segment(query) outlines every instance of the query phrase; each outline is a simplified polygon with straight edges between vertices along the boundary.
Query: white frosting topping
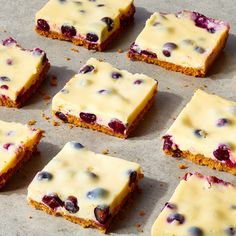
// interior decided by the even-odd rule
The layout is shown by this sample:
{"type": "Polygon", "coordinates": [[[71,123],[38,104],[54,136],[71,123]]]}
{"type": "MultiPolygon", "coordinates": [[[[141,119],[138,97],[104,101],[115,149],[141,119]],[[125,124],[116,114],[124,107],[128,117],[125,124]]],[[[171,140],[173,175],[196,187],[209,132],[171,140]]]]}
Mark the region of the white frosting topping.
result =
{"type": "Polygon", "coordinates": [[[70,196],[75,196],[77,199],[79,210],[73,213],[68,212],[64,207],[57,208],[56,211],[65,213],[64,214],[89,220],[96,220],[94,213],[94,209],[99,205],[107,205],[111,214],[116,213],[116,208],[122,201],[129,192],[130,171],[136,171],[137,174],[142,172],[139,165],[135,163],[113,157],[94,153],[85,148],[78,143],[74,142],[69,142],[64,147],[45,167],[42,171],[49,173],[53,176],[50,180],[39,180],[38,174],[34,179],[28,188],[28,198],[38,202],[42,202],[42,198],[47,194],[54,193],[58,195],[63,202],[70,196]]]}
{"type": "Polygon", "coordinates": [[[167,132],[167,135],[172,136],[172,140],[178,147],[181,151],[189,151],[194,154],[201,154],[209,158],[217,160],[213,153],[221,145],[225,145],[229,150],[229,158],[232,163],[236,163],[236,103],[232,101],[227,100],[215,95],[209,94],[201,90],[197,90],[191,100],[181,112],[173,124],[167,132]]]}
{"type": "Polygon", "coordinates": [[[137,51],[146,50],[155,54],[159,60],[169,62],[186,67],[199,68],[204,67],[207,58],[218,44],[222,36],[230,28],[226,23],[208,18],[201,18],[206,28],[202,28],[195,25],[196,13],[189,11],[184,11],[178,14],[163,14],[156,12],[147,21],[145,27],[138,37],[135,42],[135,47],[137,51]],[[168,45],[164,46],[167,43],[173,43],[175,46],[168,45]],[[163,54],[163,49],[167,49],[166,55],[163,54]]]}
{"type": "Polygon", "coordinates": [[[230,231],[230,227],[236,230],[236,188],[231,185],[222,183],[212,183],[209,181],[209,177],[199,177],[195,174],[186,180],[182,180],[176,189],[174,194],[169,201],[170,209],[167,205],[159,215],[152,228],[151,236],[208,236],[212,235],[217,236],[235,235],[226,233],[230,231]],[[184,217],[184,221],[182,224],[175,220],[169,223],[167,221],[168,217],[176,213],[180,214],[184,217]]]}

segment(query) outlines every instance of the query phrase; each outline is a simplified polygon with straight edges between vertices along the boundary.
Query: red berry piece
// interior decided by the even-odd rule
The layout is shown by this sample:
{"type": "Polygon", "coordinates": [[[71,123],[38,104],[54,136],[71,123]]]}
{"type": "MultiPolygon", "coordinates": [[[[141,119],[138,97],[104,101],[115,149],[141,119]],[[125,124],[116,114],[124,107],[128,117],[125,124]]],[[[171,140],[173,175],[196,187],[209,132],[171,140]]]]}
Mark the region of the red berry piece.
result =
{"type": "Polygon", "coordinates": [[[42,19],[38,19],[37,22],[37,28],[43,31],[49,31],[50,29],[50,27],[46,20],[42,19]]]}
{"type": "Polygon", "coordinates": [[[68,123],[68,119],[66,115],[61,112],[56,112],[55,115],[60,119],[66,123],[68,123]]]}
{"type": "Polygon", "coordinates": [[[217,122],[217,125],[218,127],[222,127],[230,123],[231,122],[227,119],[225,118],[221,118],[223,119],[219,119],[217,122]]]}
{"type": "Polygon", "coordinates": [[[94,213],[95,217],[99,223],[103,224],[107,224],[106,223],[109,219],[110,214],[109,211],[109,206],[105,205],[101,205],[97,206],[94,210],[94,213]]]}
{"type": "Polygon", "coordinates": [[[1,85],[0,88],[6,90],[10,89],[9,88],[7,85],[1,85]]]}
{"type": "Polygon", "coordinates": [[[92,33],[88,33],[86,36],[86,40],[90,41],[91,42],[97,42],[99,38],[98,37],[96,34],[92,33]]]}
{"type": "Polygon", "coordinates": [[[122,74],[118,72],[113,72],[112,75],[113,80],[114,79],[118,79],[122,77],[122,74]]]}
{"type": "Polygon", "coordinates": [[[64,203],[63,202],[58,196],[57,194],[49,194],[51,195],[47,195],[43,196],[42,201],[45,204],[52,209],[55,210],[60,207],[63,207],[64,203]]]}
{"type": "Polygon", "coordinates": [[[95,115],[91,113],[87,113],[81,112],[80,115],[80,119],[85,122],[88,123],[93,124],[91,123],[95,123],[97,118],[96,115],[95,115]]]}
{"type": "Polygon", "coordinates": [[[153,58],[157,58],[157,55],[154,53],[146,50],[142,50],[141,53],[142,54],[148,57],[153,58]]]}
{"type": "Polygon", "coordinates": [[[17,44],[16,40],[14,40],[14,39],[10,37],[10,38],[4,40],[3,43],[4,46],[9,46],[13,44],[17,45],[15,44],[17,44]]]}
{"type": "Polygon", "coordinates": [[[9,59],[6,60],[6,64],[10,66],[11,65],[13,64],[13,60],[9,58],[9,59]]]}
{"type": "Polygon", "coordinates": [[[113,132],[117,133],[124,134],[125,130],[126,130],[126,126],[119,120],[118,119],[115,119],[111,120],[108,124],[108,125],[113,131],[113,132]]]}
{"type": "Polygon", "coordinates": [[[9,147],[13,144],[9,143],[7,143],[3,145],[3,148],[7,150],[9,149],[9,147]]]}
{"type": "Polygon", "coordinates": [[[79,211],[79,208],[77,198],[73,196],[70,196],[65,200],[64,205],[65,209],[71,213],[75,213],[79,211]]]}
{"type": "Polygon", "coordinates": [[[76,29],[72,26],[62,25],[61,30],[62,34],[66,37],[70,38],[76,36],[76,29]]]}
{"type": "Polygon", "coordinates": [[[143,80],[139,79],[135,81],[134,82],[135,85],[139,85],[143,83],[143,80]]]}
{"type": "Polygon", "coordinates": [[[224,145],[220,145],[213,153],[213,154],[217,160],[218,159],[220,161],[225,161],[229,160],[230,155],[229,150],[229,149],[226,145],[222,144],[224,145]]]}

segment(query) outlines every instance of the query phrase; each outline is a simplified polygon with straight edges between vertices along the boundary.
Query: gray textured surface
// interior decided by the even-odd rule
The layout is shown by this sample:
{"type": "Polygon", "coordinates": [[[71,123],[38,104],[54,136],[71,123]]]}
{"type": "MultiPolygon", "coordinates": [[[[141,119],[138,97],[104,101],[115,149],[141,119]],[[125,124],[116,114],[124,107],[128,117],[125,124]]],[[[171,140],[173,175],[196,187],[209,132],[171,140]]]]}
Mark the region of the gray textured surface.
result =
{"type": "Polygon", "coordinates": [[[115,222],[111,235],[150,235],[150,230],[163,205],[170,197],[185,171],[178,169],[178,164],[185,163],[189,166],[188,171],[200,171],[205,174],[212,174],[236,183],[235,177],[228,174],[211,170],[206,167],[200,167],[189,162],[165,157],[161,150],[162,143],[160,139],[191,96],[196,88],[203,88],[207,91],[216,93],[232,100],[236,100],[236,87],[235,83],[236,77],[236,6],[234,0],[136,0],[137,11],[134,25],[130,26],[120,39],[117,39],[109,50],[103,53],[95,53],[79,47],[79,54],[69,50],[76,47],[69,43],[51,40],[38,36],[34,31],[34,16],[37,10],[43,6],[46,0],[26,0],[6,1],[0,0],[0,39],[13,35],[25,48],[42,47],[47,53],[52,65],[49,75],[55,74],[58,78],[58,87],[51,87],[47,79],[41,89],[51,96],[55,95],[88,58],[92,56],[107,61],[120,68],[126,69],[132,72],[142,72],[154,78],[159,80],[159,91],[155,105],[128,140],[122,140],[88,130],[77,128],[70,130],[67,124],[55,128],[41,117],[43,111],[50,116],[50,105],[45,104],[42,95],[38,94],[34,96],[25,107],[19,110],[0,108],[0,119],[25,123],[31,119],[37,120],[37,126],[46,130],[46,136],[39,146],[41,154],[30,161],[9,183],[0,193],[0,235],[100,235],[96,230],[84,230],[79,226],[62,219],[53,217],[29,207],[26,202],[26,189],[32,178],[60,149],[67,141],[78,140],[92,150],[99,152],[106,148],[110,149],[110,154],[122,158],[138,162],[142,165],[146,177],[142,183],[143,193],[136,196],[135,201],[123,215],[125,219],[115,222]],[[167,71],[159,67],[138,62],[130,62],[126,57],[126,53],[117,54],[118,48],[127,49],[143,27],[146,20],[154,10],[163,12],[172,11],[178,11],[182,9],[187,9],[199,11],[213,17],[229,21],[231,25],[231,33],[226,48],[214,65],[209,77],[205,79],[198,79],[167,71]],[[142,233],[138,232],[135,224],[141,224],[142,233]],[[145,211],[145,217],[138,216],[141,210],[145,211]],[[66,56],[72,59],[69,61],[65,60],[66,56]]]}

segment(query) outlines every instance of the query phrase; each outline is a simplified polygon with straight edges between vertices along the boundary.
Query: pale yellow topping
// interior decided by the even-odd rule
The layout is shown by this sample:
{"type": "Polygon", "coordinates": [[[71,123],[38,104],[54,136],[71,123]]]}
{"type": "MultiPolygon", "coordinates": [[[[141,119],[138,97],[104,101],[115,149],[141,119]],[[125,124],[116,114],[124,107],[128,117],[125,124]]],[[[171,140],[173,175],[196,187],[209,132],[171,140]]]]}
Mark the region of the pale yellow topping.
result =
{"type": "Polygon", "coordinates": [[[81,36],[85,37],[87,33],[91,33],[96,34],[99,38],[98,42],[102,42],[117,29],[120,27],[120,21],[119,16],[123,13],[128,11],[130,7],[134,0],[102,0],[94,1],[82,0],[78,1],[70,0],[63,1],[55,0],[50,0],[36,15],[35,19],[37,24],[37,19],[43,19],[47,21],[50,26],[51,31],[61,33],[61,26],[64,25],[72,26],[76,29],[77,33],[77,37],[81,36]],[[105,17],[110,17],[113,21],[113,29],[108,31],[107,26],[101,19],[105,17]],[[99,7],[98,5],[105,5],[99,7]]]}
{"type": "Polygon", "coordinates": [[[129,170],[138,172],[136,173],[141,173],[141,169],[139,165],[135,163],[120,159],[105,155],[97,154],[85,148],[76,148],[75,142],[69,142],[64,147],[49,163],[43,170],[50,173],[53,177],[50,181],[44,180],[38,180],[37,175],[28,188],[28,199],[33,199],[34,201],[41,202],[44,195],[52,193],[56,193],[60,197],[62,201],[66,200],[68,196],[73,196],[77,198],[79,208],[79,211],[75,213],[70,213],[63,208],[57,209],[57,211],[80,218],[87,219],[96,220],[94,214],[94,209],[99,205],[105,205],[109,206],[111,215],[116,209],[116,207],[120,204],[127,194],[129,190],[129,170]],[[106,194],[102,196],[98,196],[93,199],[87,197],[88,192],[98,188],[103,188],[106,192],[106,194]]]}
{"type": "Polygon", "coordinates": [[[227,26],[221,25],[220,26],[215,33],[210,33],[205,29],[195,26],[195,22],[191,18],[191,12],[185,11],[178,17],[174,14],[167,14],[163,15],[157,12],[152,15],[147,21],[145,27],[136,40],[135,43],[139,48],[141,50],[147,50],[151,52],[156,53],[158,59],[162,61],[167,61],[179,65],[187,67],[198,68],[205,67],[205,63],[207,58],[212,51],[218,44],[222,36],[228,30],[227,26]],[[172,50],[170,58],[165,56],[162,54],[164,44],[169,43],[176,43],[177,48],[172,50]],[[194,48],[199,47],[204,48],[205,52],[204,53],[200,53],[194,48]],[[187,42],[186,40],[192,40],[187,42]]]}
{"type": "Polygon", "coordinates": [[[1,174],[5,172],[11,168],[14,167],[17,161],[22,158],[22,156],[17,155],[21,153],[24,154],[24,151],[25,147],[30,147],[34,145],[34,141],[39,131],[37,130],[34,131],[30,128],[28,126],[17,123],[12,123],[14,122],[8,123],[9,122],[0,121],[0,172],[1,174]]]}
{"type": "Polygon", "coordinates": [[[226,186],[222,184],[211,184],[204,178],[200,178],[194,175],[187,180],[189,181],[182,180],[176,190],[169,202],[175,204],[177,208],[175,211],[165,207],[155,222],[152,228],[152,236],[192,236],[189,231],[190,227],[198,227],[204,232],[203,236],[217,236],[228,235],[224,233],[226,228],[231,227],[236,227],[236,210],[234,209],[236,196],[236,188],[230,185],[226,186]],[[167,223],[167,217],[173,213],[181,213],[185,218],[185,222],[182,224],[178,224],[177,222],[167,223]]]}
{"type": "Polygon", "coordinates": [[[19,93],[23,88],[26,90],[35,82],[34,77],[37,72],[41,70],[40,65],[41,67],[43,55],[33,55],[33,52],[25,51],[22,50],[14,44],[8,46],[4,46],[0,43],[0,77],[8,77],[9,81],[5,81],[0,79],[0,94],[7,96],[14,101],[15,101],[19,93]],[[8,89],[1,88],[2,84],[8,86],[8,89]]]}
{"type": "Polygon", "coordinates": [[[97,123],[106,125],[113,119],[118,119],[124,123],[131,124],[137,116],[143,109],[147,103],[152,98],[157,86],[157,82],[143,74],[132,74],[124,70],[118,70],[108,63],[98,61],[97,59],[92,58],[87,61],[87,65],[92,65],[95,69],[91,72],[84,74],[77,74],[67,83],[63,90],[56,95],[53,99],[52,108],[55,112],[59,110],[64,113],[68,113],[78,117],[80,112],[91,113],[97,115],[97,123]],[[123,76],[117,79],[112,78],[112,72],[118,72],[123,76]],[[134,83],[138,80],[142,81],[139,85],[134,83]],[[101,93],[98,92],[102,90],[106,90],[101,93]]]}
{"type": "Polygon", "coordinates": [[[213,151],[217,149],[220,144],[224,144],[230,147],[230,149],[232,152],[230,158],[232,162],[236,162],[236,103],[232,101],[227,100],[215,95],[209,94],[201,90],[197,90],[191,100],[182,111],[179,115],[176,120],[167,132],[167,134],[173,136],[173,142],[178,145],[179,149],[183,151],[189,151],[194,154],[201,154],[207,157],[215,159],[213,151]],[[221,118],[229,120],[224,126],[220,127],[217,125],[221,118]],[[201,138],[196,135],[195,136],[193,131],[197,129],[203,130],[201,138]]]}

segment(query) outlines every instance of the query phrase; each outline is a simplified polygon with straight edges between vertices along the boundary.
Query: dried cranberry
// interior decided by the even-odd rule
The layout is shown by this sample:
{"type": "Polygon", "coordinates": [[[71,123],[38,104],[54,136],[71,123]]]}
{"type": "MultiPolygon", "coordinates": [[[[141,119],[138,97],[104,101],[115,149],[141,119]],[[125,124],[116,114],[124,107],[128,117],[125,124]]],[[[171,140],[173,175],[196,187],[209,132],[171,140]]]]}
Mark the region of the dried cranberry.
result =
{"type": "Polygon", "coordinates": [[[37,25],[38,29],[45,31],[49,31],[50,29],[50,27],[46,20],[42,19],[38,19],[37,21],[37,25]]]}
{"type": "Polygon", "coordinates": [[[68,119],[66,115],[61,112],[56,112],[55,115],[60,119],[66,123],[68,123],[68,119]]]}
{"type": "Polygon", "coordinates": [[[64,204],[62,200],[58,197],[59,196],[55,194],[52,194],[48,195],[44,195],[42,199],[42,202],[51,208],[51,209],[56,210],[58,208],[63,206],[64,204]]]}
{"type": "Polygon", "coordinates": [[[141,53],[142,54],[148,57],[153,58],[157,58],[157,55],[154,53],[146,50],[142,50],[141,53]]]}
{"type": "Polygon", "coordinates": [[[108,220],[110,215],[109,210],[109,206],[105,205],[99,205],[94,209],[94,213],[95,217],[99,223],[103,224],[107,224],[106,223],[108,220]]]}
{"type": "Polygon", "coordinates": [[[88,33],[86,36],[86,40],[90,41],[91,42],[97,42],[99,38],[98,37],[96,34],[92,33],[88,33]]]}
{"type": "Polygon", "coordinates": [[[139,79],[137,80],[135,80],[134,83],[135,85],[139,85],[143,83],[143,80],[139,79]]]}
{"type": "Polygon", "coordinates": [[[8,65],[12,65],[13,64],[13,60],[9,58],[9,59],[6,60],[6,64],[8,65]]]}
{"type": "Polygon", "coordinates": [[[230,123],[230,121],[229,120],[225,118],[222,118],[217,121],[217,125],[218,127],[222,127],[230,123]]]}
{"type": "Polygon", "coordinates": [[[229,160],[230,155],[229,150],[229,149],[226,145],[222,144],[224,145],[220,145],[214,152],[213,150],[213,156],[214,154],[215,158],[221,161],[224,161],[229,160]]]}
{"type": "Polygon", "coordinates": [[[126,130],[126,126],[119,120],[118,119],[115,119],[111,120],[108,124],[108,125],[113,131],[113,132],[117,133],[124,134],[125,130],[126,130]]]}
{"type": "Polygon", "coordinates": [[[72,26],[62,25],[61,27],[61,31],[64,36],[70,38],[76,36],[76,29],[72,26]]]}
{"type": "Polygon", "coordinates": [[[122,74],[118,72],[113,72],[112,75],[113,80],[114,79],[118,79],[122,77],[122,74]]]}
{"type": "Polygon", "coordinates": [[[8,90],[10,88],[6,85],[1,85],[0,88],[3,89],[8,90]]]}
{"type": "Polygon", "coordinates": [[[77,198],[73,196],[70,196],[65,200],[64,205],[65,209],[71,213],[75,213],[79,211],[79,208],[77,198]]]}
{"type": "Polygon", "coordinates": [[[14,40],[14,39],[10,37],[10,38],[4,40],[3,43],[4,46],[9,46],[13,44],[17,44],[16,40],[14,40]]]}
{"type": "Polygon", "coordinates": [[[91,113],[87,113],[81,112],[80,115],[80,119],[85,122],[88,123],[93,124],[91,123],[95,123],[97,118],[96,115],[95,115],[91,113]]]}
{"type": "Polygon", "coordinates": [[[183,224],[185,220],[185,217],[181,214],[177,213],[174,213],[170,214],[167,218],[167,222],[169,223],[173,223],[171,222],[176,221],[180,224],[183,224]]]}
{"type": "Polygon", "coordinates": [[[3,145],[3,148],[7,150],[9,149],[9,147],[13,144],[9,143],[7,143],[3,145]]]}

